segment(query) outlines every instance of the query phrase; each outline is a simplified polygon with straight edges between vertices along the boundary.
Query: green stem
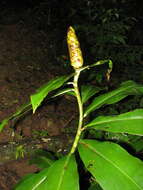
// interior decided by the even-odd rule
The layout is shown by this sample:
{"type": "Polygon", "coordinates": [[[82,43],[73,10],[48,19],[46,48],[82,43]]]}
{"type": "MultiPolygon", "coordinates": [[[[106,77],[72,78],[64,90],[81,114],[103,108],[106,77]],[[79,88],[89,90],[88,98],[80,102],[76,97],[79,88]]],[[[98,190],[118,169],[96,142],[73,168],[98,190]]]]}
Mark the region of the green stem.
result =
{"type": "Polygon", "coordinates": [[[72,147],[70,151],[70,154],[74,153],[78,144],[78,140],[79,141],[82,130],[80,129],[82,129],[83,121],[83,108],[80,94],[78,86],[78,81],[81,70],[82,69],[77,69],[76,68],[75,73],[73,84],[74,90],[77,100],[79,111],[79,120],[78,127],[74,142],[73,143],[72,147]]]}

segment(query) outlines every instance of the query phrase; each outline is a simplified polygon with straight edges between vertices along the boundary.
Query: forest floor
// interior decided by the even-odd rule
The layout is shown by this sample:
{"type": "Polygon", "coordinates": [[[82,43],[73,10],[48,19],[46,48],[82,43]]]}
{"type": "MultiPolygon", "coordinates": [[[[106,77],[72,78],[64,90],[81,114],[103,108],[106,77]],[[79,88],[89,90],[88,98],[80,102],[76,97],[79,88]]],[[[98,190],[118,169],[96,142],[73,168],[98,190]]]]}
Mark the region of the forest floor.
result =
{"type": "MultiPolygon", "coordinates": [[[[20,22],[5,24],[0,24],[0,51],[1,49],[0,58],[0,121],[6,118],[17,110],[20,106],[28,101],[31,94],[35,92],[35,90],[48,81],[56,76],[60,75],[67,74],[66,69],[62,66],[58,65],[58,62],[56,52],[56,48],[54,51],[54,44],[57,44],[57,39],[53,38],[53,36],[57,36],[53,29],[51,33],[44,33],[35,31],[31,26],[20,22]],[[52,57],[53,62],[49,61],[52,57]]],[[[36,149],[41,148],[48,149],[48,150],[61,152],[66,151],[67,141],[70,142],[69,137],[73,131],[73,121],[75,118],[77,109],[74,101],[63,97],[61,99],[41,107],[35,114],[29,113],[15,124],[10,123],[4,128],[0,134],[0,190],[10,190],[24,175],[40,170],[34,165],[29,165],[28,158],[28,154],[29,154],[36,149]],[[27,152],[23,158],[19,155],[20,158],[16,159],[16,153],[17,149],[21,144],[27,152]],[[66,130],[68,126],[69,130],[66,130]]]]}

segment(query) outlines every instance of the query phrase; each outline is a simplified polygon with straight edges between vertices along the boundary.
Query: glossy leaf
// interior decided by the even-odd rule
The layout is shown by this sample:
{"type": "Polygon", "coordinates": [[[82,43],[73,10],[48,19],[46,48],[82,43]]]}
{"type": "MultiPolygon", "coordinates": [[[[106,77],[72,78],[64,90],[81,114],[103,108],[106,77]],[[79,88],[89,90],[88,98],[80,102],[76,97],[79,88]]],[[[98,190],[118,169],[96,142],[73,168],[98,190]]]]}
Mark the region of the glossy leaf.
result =
{"type": "Polygon", "coordinates": [[[81,158],[85,166],[95,178],[96,180],[104,190],[123,190],[121,189],[128,190],[143,190],[143,162],[137,158],[134,157],[128,153],[128,152],[118,145],[114,143],[110,142],[101,142],[93,140],[81,140],[78,148],[80,155],[81,158]]]}
{"type": "Polygon", "coordinates": [[[71,78],[73,74],[68,76],[57,77],[57,78],[50,81],[46,84],[44,85],[40,88],[39,88],[35,94],[31,95],[31,102],[33,110],[33,114],[34,113],[44,99],[49,93],[50,92],[60,87],[68,80],[70,79],[68,78],[71,78]]]}
{"type": "Polygon", "coordinates": [[[28,177],[20,183],[15,187],[15,190],[58,190],[65,190],[70,189],[75,190],[79,190],[79,181],[78,177],[77,166],[76,161],[74,156],[68,157],[67,155],[59,160],[54,162],[48,169],[45,169],[38,173],[39,174],[34,174],[28,177]]]}
{"type": "Polygon", "coordinates": [[[99,108],[104,105],[107,105],[115,103],[121,100],[129,95],[138,95],[143,94],[143,86],[135,83],[136,82],[130,81],[125,81],[127,82],[123,82],[118,89],[112,91],[105,94],[99,96],[94,99],[92,103],[88,106],[84,113],[84,117],[85,117],[91,112],[99,108]]]}
{"type": "Polygon", "coordinates": [[[143,109],[139,109],[129,112],[114,116],[100,116],[95,119],[86,125],[87,127],[91,127],[97,130],[101,130],[106,131],[117,133],[126,133],[136,135],[143,135],[143,109]]]}
{"type": "Polygon", "coordinates": [[[83,104],[89,100],[90,98],[101,90],[101,88],[92,86],[93,85],[84,85],[82,86],[81,87],[81,94],[82,102],[83,104]]]}

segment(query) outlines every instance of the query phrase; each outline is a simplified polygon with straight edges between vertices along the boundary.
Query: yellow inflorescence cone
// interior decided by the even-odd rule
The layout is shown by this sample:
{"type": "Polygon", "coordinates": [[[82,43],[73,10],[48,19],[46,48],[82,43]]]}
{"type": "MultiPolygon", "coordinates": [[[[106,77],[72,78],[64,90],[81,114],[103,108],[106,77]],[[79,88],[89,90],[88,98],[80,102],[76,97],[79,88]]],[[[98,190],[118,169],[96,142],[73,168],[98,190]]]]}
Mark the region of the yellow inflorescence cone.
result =
{"type": "Polygon", "coordinates": [[[82,53],[81,51],[79,42],[75,33],[74,29],[70,26],[68,30],[67,36],[67,40],[69,52],[71,64],[74,68],[75,69],[81,68],[83,64],[83,60],[82,53]]]}

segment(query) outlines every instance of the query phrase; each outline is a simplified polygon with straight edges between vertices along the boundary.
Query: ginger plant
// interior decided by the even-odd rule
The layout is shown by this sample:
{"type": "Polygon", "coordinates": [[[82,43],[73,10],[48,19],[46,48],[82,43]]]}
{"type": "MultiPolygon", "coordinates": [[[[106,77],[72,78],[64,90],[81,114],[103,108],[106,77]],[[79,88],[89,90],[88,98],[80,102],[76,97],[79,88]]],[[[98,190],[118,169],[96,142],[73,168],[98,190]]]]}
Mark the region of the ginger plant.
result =
{"type": "MultiPolygon", "coordinates": [[[[90,85],[85,88],[81,88],[78,81],[81,73],[87,69],[96,69],[96,66],[103,64],[108,63],[109,67],[107,73],[107,77],[109,81],[112,64],[111,60],[101,60],[91,65],[83,66],[83,59],[80,45],[73,28],[69,26],[67,37],[68,46],[70,55],[71,65],[75,71],[71,75],[58,77],[50,81],[39,89],[30,98],[30,102],[23,106],[15,113],[8,118],[2,121],[0,125],[1,131],[7,122],[15,117],[19,117],[29,109],[33,109],[33,114],[45,98],[46,97],[53,98],[70,92],[76,98],[79,110],[79,114],[77,130],[73,143],[69,152],[66,156],[64,156],[57,160],[51,160],[50,164],[45,165],[45,168],[38,173],[29,175],[22,179],[13,189],[18,190],[77,190],[81,189],[79,181],[80,176],[78,171],[77,152],[78,152],[80,159],[83,163],[86,170],[90,172],[92,181],[92,187],[88,187],[93,189],[93,184],[95,190],[99,189],[108,190],[143,190],[143,162],[137,158],[128,153],[127,150],[122,147],[115,142],[109,141],[103,141],[103,139],[85,139],[83,134],[88,130],[105,131],[115,133],[124,133],[141,136],[143,135],[143,109],[138,109],[122,114],[111,116],[96,116],[97,110],[105,105],[110,105],[120,101],[121,100],[130,95],[143,95],[143,86],[131,81],[124,82],[116,89],[104,94],[96,94],[103,90],[90,85]],[[86,118],[92,112],[93,121],[84,122],[86,118]],[[92,97],[91,103],[88,105],[84,104],[92,97]],[[71,89],[63,86],[66,85],[72,85],[71,89]],[[52,90],[55,94],[49,95],[52,90]],[[72,77],[73,81],[69,81],[72,77]],[[60,88],[59,92],[56,91],[60,88]]],[[[49,158],[46,158],[49,162],[49,158]]]]}

